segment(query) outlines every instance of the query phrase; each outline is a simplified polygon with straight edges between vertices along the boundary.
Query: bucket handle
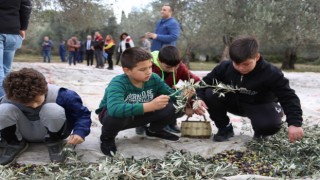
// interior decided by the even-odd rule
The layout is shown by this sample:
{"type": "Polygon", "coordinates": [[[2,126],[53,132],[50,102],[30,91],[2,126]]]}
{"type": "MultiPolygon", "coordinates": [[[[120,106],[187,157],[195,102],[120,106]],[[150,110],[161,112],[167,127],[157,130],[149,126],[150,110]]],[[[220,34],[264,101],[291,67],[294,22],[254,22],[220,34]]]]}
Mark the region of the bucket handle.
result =
{"type": "MultiPolygon", "coordinates": [[[[203,115],[204,119],[204,121],[207,121],[206,117],[207,116],[203,115]]],[[[189,115],[186,120],[187,122],[189,118],[189,115]]],[[[201,118],[200,121],[202,121],[201,118]]]]}

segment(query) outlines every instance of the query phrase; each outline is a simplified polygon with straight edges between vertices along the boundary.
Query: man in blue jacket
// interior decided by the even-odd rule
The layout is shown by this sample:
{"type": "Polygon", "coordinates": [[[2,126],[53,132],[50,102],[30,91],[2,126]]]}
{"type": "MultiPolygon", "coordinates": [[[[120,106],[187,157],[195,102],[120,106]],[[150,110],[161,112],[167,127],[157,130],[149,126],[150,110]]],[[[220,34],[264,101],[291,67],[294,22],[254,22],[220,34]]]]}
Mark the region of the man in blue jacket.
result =
{"type": "Polygon", "coordinates": [[[66,157],[65,151],[63,151],[64,139],[67,138],[66,144],[74,145],[81,144],[90,132],[91,120],[90,116],[91,112],[82,104],[82,100],[76,92],[47,83],[45,77],[39,72],[31,68],[24,68],[18,71],[14,71],[8,74],[3,83],[4,89],[6,94],[0,101],[0,127],[2,139],[7,143],[0,157],[0,164],[5,165],[10,163],[22,152],[28,148],[28,142],[45,142],[48,149],[51,161],[59,163],[65,161],[66,157]]]}
{"type": "Polygon", "coordinates": [[[173,9],[169,4],[165,4],[162,8],[161,11],[161,15],[162,19],[156,23],[155,33],[153,33],[147,32],[146,35],[147,37],[152,39],[151,52],[153,51],[160,50],[162,46],[167,45],[171,45],[175,46],[178,39],[180,35],[180,26],[176,19],[172,17],[173,9]]]}
{"type": "Polygon", "coordinates": [[[25,30],[27,29],[32,7],[31,0],[4,0],[6,1],[1,0],[0,3],[0,45],[0,97],[4,95],[2,84],[4,78],[10,71],[16,49],[21,48],[22,41],[25,37],[25,30]]]}

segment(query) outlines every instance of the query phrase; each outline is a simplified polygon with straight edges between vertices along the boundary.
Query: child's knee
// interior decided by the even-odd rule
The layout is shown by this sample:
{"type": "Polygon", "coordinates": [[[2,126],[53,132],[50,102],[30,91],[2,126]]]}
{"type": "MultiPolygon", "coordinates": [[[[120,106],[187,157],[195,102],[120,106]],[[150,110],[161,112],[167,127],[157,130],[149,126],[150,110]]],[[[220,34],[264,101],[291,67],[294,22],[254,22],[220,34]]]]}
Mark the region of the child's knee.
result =
{"type": "Polygon", "coordinates": [[[162,109],[158,110],[158,112],[162,112],[158,114],[161,115],[166,115],[164,116],[169,115],[175,114],[176,110],[176,108],[174,106],[172,101],[169,101],[167,105],[162,109]]]}
{"type": "Polygon", "coordinates": [[[268,125],[255,127],[253,128],[256,134],[263,135],[267,135],[265,136],[272,135],[273,135],[277,133],[281,128],[281,124],[270,124],[268,125]]]}
{"type": "Polygon", "coordinates": [[[44,105],[43,106],[40,111],[39,115],[41,123],[46,127],[52,132],[56,132],[60,130],[66,121],[66,117],[64,108],[55,103],[48,103],[44,105]]]}
{"type": "Polygon", "coordinates": [[[16,106],[12,104],[6,103],[4,103],[0,105],[0,115],[1,113],[0,120],[1,122],[8,121],[12,121],[12,123],[16,124],[16,123],[19,118],[19,114],[21,114],[21,110],[16,106]]]}
{"type": "Polygon", "coordinates": [[[218,104],[220,104],[224,102],[224,98],[219,98],[219,94],[215,93],[214,93],[212,88],[208,88],[207,90],[206,88],[205,94],[205,98],[203,99],[206,104],[210,106],[214,106],[218,104]]]}
{"type": "Polygon", "coordinates": [[[214,93],[213,92],[212,88],[207,88],[205,91],[205,99],[209,99],[216,98],[216,94],[214,93]]]}
{"type": "Polygon", "coordinates": [[[40,119],[66,119],[65,115],[65,111],[64,108],[55,103],[47,103],[43,105],[39,113],[40,119]]]}

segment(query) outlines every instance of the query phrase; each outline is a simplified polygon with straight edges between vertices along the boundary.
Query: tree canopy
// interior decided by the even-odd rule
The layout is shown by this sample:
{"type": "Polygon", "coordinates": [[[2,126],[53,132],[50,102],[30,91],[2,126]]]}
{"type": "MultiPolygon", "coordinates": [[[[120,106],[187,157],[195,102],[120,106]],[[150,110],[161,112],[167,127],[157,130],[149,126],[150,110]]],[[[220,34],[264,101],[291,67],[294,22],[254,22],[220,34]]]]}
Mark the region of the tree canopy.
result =
{"type": "Polygon", "coordinates": [[[319,53],[310,50],[319,47],[320,27],[319,19],[320,13],[320,6],[317,0],[272,0],[264,1],[242,0],[192,0],[188,1],[184,0],[165,0],[153,1],[144,7],[132,9],[128,14],[122,13],[121,22],[117,23],[113,8],[114,1],[108,0],[34,0],[34,7],[32,19],[30,25],[28,37],[26,44],[30,48],[36,48],[44,35],[48,35],[56,41],[70,37],[73,34],[77,34],[81,39],[99,29],[104,36],[110,34],[117,38],[123,32],[127,32],[133,39],[136,45],[139,45],[140,37],[147,32],[153,31],[156,21],[160,19],[160,12],[161,6],[165,3],[170,3],[174,9],[174,17],[179,21],[182,30],[178,45],[185,59],[188,60],[199,59],[198,56],[204,55],[212,59],[220,60],[224,49],[228,46],[228,42],[237,37],[247,35],[255,36],[260,42],[262,52],[269,55],[274,55],[283,61],[282,68],[287,69],[292,69],[299,56],[304,59],[319,60],[319,53]]]}

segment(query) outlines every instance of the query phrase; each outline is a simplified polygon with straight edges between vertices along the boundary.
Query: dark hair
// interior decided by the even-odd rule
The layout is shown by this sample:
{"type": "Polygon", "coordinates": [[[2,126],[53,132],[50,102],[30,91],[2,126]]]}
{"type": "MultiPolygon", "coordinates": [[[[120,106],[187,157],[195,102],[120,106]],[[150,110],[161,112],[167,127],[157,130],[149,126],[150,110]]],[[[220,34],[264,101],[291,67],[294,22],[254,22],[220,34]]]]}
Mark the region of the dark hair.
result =
{"type": "Polygon", "coordinates": [[[242,37],[238,39],[237,39],[231,43],[229,51],[230,56],[231,60],[238,64],[242,62],[243,62],[249,58],[254,58],[257,53],[258,53],[259,49],[259,45],[257,41],[254,37],[242,37]]]}
{"type": "Polygon", "coordinates": [[[123,32],[120,36],[120,41],[123,40],[122,36],[124,35],[129,36],[126,32],[123,32]]]}
{"type": "Polygon", "coordinates": [[[174,12],[174,8],[168,3],[164,3],[166,4],[163,4],[163,6],[166,6],[170,7],[171,12],[174,12]]]}
{"type": "Polygon", "coordinates": [[[37,96],[46,94],[48,90],[47,83],[45,78],[43,74],[31,68],[23,68],[23,69],[9,73],[7,77],[4,79],[3,83],[3,87],[5,91],[7,98],[21,103],[28,103],[33,101],[37,96]]]}
{"type": "Polygon", "coordinates": [[[181,58],[179,50],[175,46],[169,45],[168,46],[164,46],[160,49],[158,57],[159,61],[170,66],[176,66],[181,62],[181,58]]]}
{"type": "Polygon", "coordinates": [[[135,67],[137,63],[148,60],[150,60],[152,59],[152,55],[148,52],[139,47],[132,47],[127,49],[122,53],[121,62],[122,67],[128,68],[131,69],[135,67]]]}

